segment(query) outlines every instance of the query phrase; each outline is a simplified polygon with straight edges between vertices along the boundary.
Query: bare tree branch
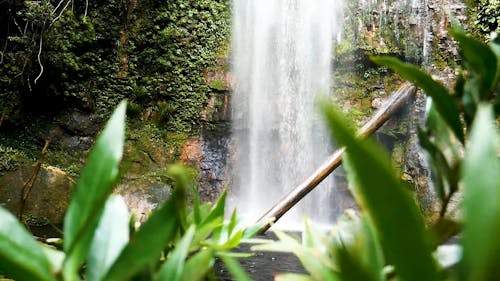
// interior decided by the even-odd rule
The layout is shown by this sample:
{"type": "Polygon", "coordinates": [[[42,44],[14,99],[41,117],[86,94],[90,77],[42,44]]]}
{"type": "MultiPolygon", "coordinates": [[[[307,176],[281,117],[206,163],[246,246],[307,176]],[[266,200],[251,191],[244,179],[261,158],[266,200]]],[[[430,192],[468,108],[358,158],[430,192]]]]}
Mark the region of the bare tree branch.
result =
{"type": "Polygon", "coordinates": [[[58,9],[62,4],[64,1],[67,1],[65,0],[61,0],[58,4],[53,10],[51,13],[51,15],[55,14],[58,9]]]}
{"type": "Polygon", "coordinates": [[[36,84],[38,79],[42,76],[44,69],[43,64],[41,62],[41,55],[43,43],[43,31],[41,35],[40,33],[40,39],[39,48],[38,57],[37,55],[38,62],[40,66],[40,70],[39,75],[35,78],[34,83],[35,84],[36,84]]]}
{"type": "MultiPolygon", "coordinates": [[[[51,26],[54,23],[62,16],[64,12],[72,1],[70,0],[69,0],[60,12],[58,16],[52,20],[51,26]]],[[[54,9],[53,13],[55,11],[54,9]]]]}
{"type": "Polygon", "coordinates": [[[88,0],[86,0],[86,2],[84,14],[83,19],[85,20],[87,15],[88,9],[88,4],[89,4],[88,0]]]}
{"type": "Polygon", "coordinates": [[[21,35],[22,33],[23,35],[23,31],[17,22],[15,18],[16,17],[12,17],[14,23],[18,29],[21,35]]]}

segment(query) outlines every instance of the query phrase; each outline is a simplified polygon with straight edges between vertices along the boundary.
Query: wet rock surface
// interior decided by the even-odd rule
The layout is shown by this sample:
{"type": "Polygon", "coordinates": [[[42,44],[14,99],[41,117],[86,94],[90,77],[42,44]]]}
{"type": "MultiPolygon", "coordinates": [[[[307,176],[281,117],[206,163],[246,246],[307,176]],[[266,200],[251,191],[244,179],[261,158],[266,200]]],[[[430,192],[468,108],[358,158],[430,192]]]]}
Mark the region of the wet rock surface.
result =
{"type": "Polygon", "coordinates": [[[61,170],[54,167],[41,167],[40,171],[36,173],[35,168],[30,165],[20,167],[14,171],[4,173],[0,178],[0,206],[9,210],[14,214],[22,217],[21,219],[28,225],[38,226],[51,224],[55,225],[59,225],[63,223],[65,213],[70,201],[70,195],[71,187],[75,182],[61,170]],[[23,190],[25,200],[23,204],[23,190]]]}
{"type": "Polygon", "coordinates": [[[200,197],[203,202],[213,202],[217,200],[224,188],[228,187],[231,181],[228,162],[230,150],[231,137],[229,128],[226,124],[222,124],[210,130],[203,130],[201,136],[198,138],[190,140],[184,144],[181,156],[181,160],[186,164],[195,166],[198,170],[199,174],[199,191],[200,197]]]}

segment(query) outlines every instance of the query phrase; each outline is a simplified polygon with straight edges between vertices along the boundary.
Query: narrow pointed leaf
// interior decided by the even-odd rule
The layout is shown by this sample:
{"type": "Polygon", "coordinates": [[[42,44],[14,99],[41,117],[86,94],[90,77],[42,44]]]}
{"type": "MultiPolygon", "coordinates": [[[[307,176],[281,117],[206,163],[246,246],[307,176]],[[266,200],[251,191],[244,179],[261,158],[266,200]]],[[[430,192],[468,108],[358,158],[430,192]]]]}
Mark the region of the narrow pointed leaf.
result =
{"type": "Polygon", "coordinates": [[[476,281],[497,280],[500,275],[499,263],[500,259],[500,224],[500,159],[498,155],[500,147],[500,138],[499,131],[495,127],[491,107],[481,106],[474,122],[468,147],[466,151],[463,169],[464,197],[464,215],[463,244],[464,253],[461,268],[461,280],[476,281]]]}
{"type": "Polygon", "coordinates": [[[271,224],[273,220],[272,218],[269,218],[265,220],[261,220],[255,224],[245,227],[244,232],[243,239],[250,239],[256,236],[264,226],[271,224]]]}
{"type": "MultiPolygon", "coordinates": [[[[225,208],[225,203],[227,192],[225,189],[224,192],[223,192],[214,206],[211,210],[209,214],[203,221],[200,226],[203,226],[209,224],[214,221],[220,220],[222,221],[224,220],[225,208]]],[[[218,242],[221,237],[223,228],[221,224],[221,227],[215,228],[213,231],[213,240],[218,242]]]]}
{"type": "Polygon", "coordinates": [[[483,100],[494,90],[497,67],[497,58],[495,54],[488,45],[478,40],[466,35],[465,33],[457,28],[450,29],[450,33],[458,43],[469,68],[471,68],[480,79],[480,83],[478,86],[480,100],[483,100]]]}
{"type": "Polygon", "coordinates": [[[109,120],[104,130],[97,140],[79,179],[64,221],[64,248],[66,255],[63,271],[66,280],[70,281],[74,280],[80,266],[86,258],[94,232],[105,204],[107,196],[109,195],[116,181],[118,174],[118,166],[122,157],[124,138],[126,102],[122,102],[117,108],[109,120]]]}
{"type": "Polygon", "coordinates": [[[490,43],[489,45],[491,49],[496,56],[497,60],[497,66],[495,82],[492,84],[499,86],[500,82],[500,38],[499,40],[500,36],[498,36],[495,41],[491,42],[490,43]]]}
{"type": "Polygon", "coordinates": [[[372,59],[375,63],[386,66],[392,69],[402,77],[412,82],[423,90],[424,90],[426,94],[432,98],[437,110],[442,117],[459,140],[463,143],[464,141],[464,134],[457,104],[450,94],[447,88],[440,83],[432,79],[430,75],[411,64],[402,62],[396,58],[390,57],[372,57],[372,59]]]}
{"type": "Polygon", "coordinates": [[[194,222],[197,226],[198,225],[201,223],[202,219],[201,214],[201,210],[200,206],[201,206],[200,202],[200,198],[197,188],[196,190],[195,188],[194,193],[193,212],[194,222]]]}
{"type": "Polygon", "coordinates": [[[181,280],[184,281],[192,281],[205,280],[204,278],[205,276],[213,266],[215,260],[215,256],[213,250],[209,249],[205,249],[200,252],[189,258],[185,265],[181,280]]]}
{"type": "Polygon", "coordinates": [[[216,203],[211,210],[208,216],[203,220],[202,225],[210,222],[213,220],[220,218],[224,216],[225,204],[225,203],[227,192],[225,189],[224,191],[219,198],[216,203]]]}
{"type": "MultiPolygon", "coordinates": [[[[179,192],[180,191],[184,192],[188,190],[189,176],[188,178],[189,172],[186,168],[181,165],[171,165],[168,170],[168,174],[174,181],[175,190],[179,192]]],[[[187,210],[186,201],[184,196],[179,196],[174,202],[176,210],[175,214],[176,214],[180,223],[181,223],[182,231],[186,231],[188,226],[187,219],[187,210]]]]}
{"type": "Polygon", "coordinates": [[[316,280],[309,276],[304,274],[288,273],[284,273],[282,274],[278,274],[275,278],[274,280],[277,281],[314,281],[316,280]]]}
{"type": "Polygon", "coordinates": [[[158,273],[157,277],[154,279],[157,281],[178,281],[182,279],[182,272],[184,271],[185,261],[187,256],[189,252],[189,249],[195,233],[195,227],[193,224],[187,231],[182,239],[176,246],[174,250],[167,260],[163,265],[158,273]]]}
{"type": "Polygon", "coordinates": [[[185,200],[185,191],[178,187],[174,192],[171,198],[164,203],[160,208],[153,212],[147,221],[143,224],[134,237],[131,238],[131,242],[125,247],[116,261],[108,272],[104,280],[109,281],[118,281],[127,280],[139,272],[152,263],[157,262],[160,257],[162,251],[168,244],[172,242],[178,233],[181,226],[177,214],[177,201],[181,200],[185,200]]]}
{"type": "Polygon", "coordinates": [[[430,137],[424,132],[422,128],[418,128],[418,135],[420,146],[427,152],[429,159],[429,164],[432,174],[434,184],[434,188],[439,197],[439,198],[443,203],[447,194],[444,179],[449,177],[451,173],[450,170],[449,165],[443,153],[434,143],[430,141],[430,137]]]}
{"type": "Polygon", "coordinates": [[[121,252],[129,240],[129,215],[127,207],[120,195],[112,195],[106,203],[104,211],[95,233],[89,254],[87,266],[87,280],[92,281],[97,281],[102,279],[121,252]]]}
{"type": "Polygon", "coordinates": [[[350,280],[383,281],[383,266],[384,264],[381,250],[375,235],[366,219],[360,220],[351,222],[350,234],[354,236],[352,241],[344,241],[336,248],[336,255],[339,266],[340,275],[342,280],[350,280]]]}
{"type": "Polygon", "coordinates": [[[216,248],[219,250],[229,250],[234,248],[238,246],[240,243],[243,236],[243,231],[241,230],[239,231],[238,231],[231,236],[230,237],[228,240],[218,247],[216,248]]]}
{"type": "Polygon", "coordinates": [[[340,144],[346,146],[346,163],[349,180],[354,183],[353,192],[356,200],[368,215],[380,240],[383,241],[390,263],[394,264],[398,273],[399,280],[406,281],[418,281],[422,280],[433,281],[438,279],[436,266],[431,255],[431,247],[428,235],[425,228],[423,219],[419,212],[415,202],[411,196],[408,189],[401,181],[397,175],[387,154],[380,146],[375,144],[371,139],[363,141],[358,140],[338,111],[323,103],[323,109],[333,135],[340,144]]]}
{"type": "Polygon", "coordinates": [[[52,281],[56,280],[51,271],[51,266],[46,256],[43,251],[42,247],[11,213],[0,207],[0,271],[9,277],[17,280],[52,281]]]}
{"type": "Polygon", "coordinates": [[[58,250],[53,247],[48,245],[42,244],[42,248],[51,266],[50,269],[51,272],[61,272],[65,256],[64,252],[58,250]]]}
{"type": "Polygon", "coordinates": [[[238,223],[238,221],[236,213],[236,209],[234,209],[232,214],[228,226],[228,236],[231,236],[236,227],[238,223]]]}

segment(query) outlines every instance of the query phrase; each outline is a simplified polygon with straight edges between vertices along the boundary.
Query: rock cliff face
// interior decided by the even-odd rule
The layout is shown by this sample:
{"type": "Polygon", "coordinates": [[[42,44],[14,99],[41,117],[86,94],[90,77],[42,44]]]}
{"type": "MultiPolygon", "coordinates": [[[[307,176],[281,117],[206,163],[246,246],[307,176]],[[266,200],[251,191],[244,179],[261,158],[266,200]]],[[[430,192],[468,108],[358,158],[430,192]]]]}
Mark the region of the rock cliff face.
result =
{"type": "MultiPolygon", "coordinates": [[[[466,7],[461,0],[417,0],[413,1],[403,0],[384,1],[378,0],[360,2],[350,8],[350,13],[357,21],[353,21],[351,17],[347,17],[346,28],[351,25],[360,32],[351,36],[346,30],[346,40],[353,42],[353,46],[358,46],[357,56],[347,56],[351,61],[364,63],[354,71],[361,69],[365,77],[370,69],[364,58],[369,55],[394,55],[401,59],[418,65],[440,79],[446,85],[452,88],[456,76],[454,72],[459,56],[456,45],[450,37],[447,30],[450,26],[451,18],[456,19],[467,30],[466,7]]],[[[421,204],[423,211],[432,217],[437,208],[435,197],[425,157],[420,149],[416,133],[418,127],[424,122],[426,106],[426,95],[419,91],[415,99],[397,116],[391,120],[376,133],[377,139],[387,147],[403,174],[403,179],[409,182],[414,188],[421,204]]],[[[384,93],[388,89],[383,89],[375,94],[370,94],[372,101],[372,107],[376,107],[379,99],[384,97],[384,93]]],[[[346,53],[341,53],[337,60],[342,68],[342,58],[346,58],[346,53]]],[[[388,87],[387,82],[381,84],[388,87]]]]}
{"type": "MultiPolygon", "coordinates": [[[[361,118],[372,113],[399,82],[398,78],[379,71],[367,58],[371,55],[393,55],[420,65],[439,77],[451,87],[455,76],[453,67],[458,59],[458,53],[446,30],[450,23],[450,15],[465,24],[465,5],[459,0],[362,0],[349,2],[346,12],[342,39],[337,44],[334,60],[335,67],[342,73],[349,73],[350,77],[337,76],[335,91],[345,93],[339,100],[352,116],[361,118]]],[[[206,84],[211,90],[206,106],[200,116],[203,126],[200,135],[190,138],[182,150],[178,149],[187,137],[186,135],[172,136],[162,133],[159,129],[140,131],[144,136],[133,135],[129,137],[124,164],[124,182],[117,188],[125,197],[129,205],[140,216],[146,214],[169,196],[170,188],[165,173],[166,166],[180,156],[184,162],[197,167],[200,178],[200,193],[204,201],[213,201],[225,187],[230,187],[231,180],[229,164],[231,158],[230,105],[231,78],[227,59],[221,59],[218,66],[207,69],[201,74],[206,84]]],[[[11,124],[2,117],[0,123],[1,133],[8,131],[13,127],[22,128],[22,134],[8,139],[0,135],[1,144],[16,143],[29,137],[29,142],[39,144],[48,139],[52,141],[46,164],[62,167],[73,177],[83,164],[85,156],[92,144],[102,122],[95,114],[69,109],[56,116],[50,114],[42,118],[34,117],[24,124],[11,124]]],[[[400,115],[398,120],[390,122],[376,135],[388,148],[402,169],[405,178],[412,183],[422,200],[432,209],[432,192],[429,186],[429,174],[426,168],[424,155],[420,153],[415,135],[417,126],[422,123],[425,113],[425,95],[420,93],[415,101],[400,115]]],[[[26,201],[23,213],[28,215],[26,220],[38,223],[61,223],[69,197],[71,179],[56,167],[42,168],[26,201]]],[[[0,204],[19,214],[22,187],[33,173],[31,165],[22,165],[15,170],[3,173],[0,178],[0,204]]],[[[131,109],[130,114],[138,114],[142,127],[161,117],[158,113],[147,111],[135,112],[131,109]]],[[[38,147],[32,155],[25,155],[31,160],[36,158],[38,147]]],[[[151,109],[160,105],[152,104],[151,109]]]]}
{"type": "MultiPolygon", "coordinates": [[[[366,1],[350,1],[347,8],[343,38],[338,42],[334,63],[337,73],[335,78],[338,82],[334,87],[336,92],[345,92],[344,97],[336,97],[346,112],[362,123],[365,116],[372,114],[383,102],[385,97],[402,82],[397,77],[377,69],[367,58],[371,55],[392,55],[420,66],[443,78],[449,86],[455,75],[449,66],[454,67],[458,58],[457,48],[446,31],[450,24],[449,17],[453,17],[465,24],[465,5],[459,0],[438,1],[434,0],[368,0],[366,1]],[[339,71],[350,76],[338,75],[339,71]]],[[[428,169],[426,165],[425,157],[420,150],[416,134],[418,126],[422,124],[425,116],[426,99],[425,94],[419,92],[414,100],[392,120],[376,133],[376,138],[387,147],[401,170],[403,178],[412,184],[422,204],[423,211],[431,214],[436,207],[428,169]]],[[[197,161],[191,162],[199,167],[201,193],[212,194],[220,192],[221,183],[230,183],[227,172],[213,172],[225,170],[228,162],[230,151],[220,148],[231,143],[225,135],[219,133],[206,135],[195,142],[200,146],[197,151],[202,153],[197,161]],[[208,142],[222,144],[213,146],[207,145],[208,142]]],[[[229,75],[211,74],[212,80],[230,86],[226,79],[229,75]]]]}

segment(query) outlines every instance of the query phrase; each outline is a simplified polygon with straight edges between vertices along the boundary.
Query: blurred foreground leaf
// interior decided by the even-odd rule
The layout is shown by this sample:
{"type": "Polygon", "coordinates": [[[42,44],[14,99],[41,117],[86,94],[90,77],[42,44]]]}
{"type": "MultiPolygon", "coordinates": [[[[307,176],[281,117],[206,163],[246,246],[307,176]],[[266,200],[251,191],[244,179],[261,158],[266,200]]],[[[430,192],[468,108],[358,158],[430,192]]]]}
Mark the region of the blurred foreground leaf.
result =
{"type": "Polygon", "coordinates": [[[475,100],[476,104],[487,99],[488,97],[495,89],[496,84],[497,58],[495,54],[489,46],[482,42],[465,34],[460,28],[452,28],[449,32],[458,43],[461,51],[465,60],[465,64],[470,71],[469,76],[467,83],[473,82],[478,84],[473,88],[474,92],[472,93],[475,100]]]}
{"type": "Polygon", "coordinates": [[[443,85],[435,80],[428,74],[412,64],[405,63],[394,57],[385,57],[372,57],[371,59],[378,64],[389,67],[405,79],[412,82],[417,86],[424,90],[426,94],[432,98],[435,105],[436,109],[457,137],[463,144],[464,140],[464,134],[457,103],[450,94],[447,88],[443,85]]]}
{"type": "Polygon", "coordinates": [[[211,249],[203,249],[203,250],[192,256],[186,262],[182,276],[182,281],[193,281],[204,280],[205,275],[210,271],[214,264],[214,251],[211,249]]]}
{"type": "Polygon", "coordinates": [[[189,252],[189,249],[195,233],[195,227],[193,224],[188,230],[180,242],[176,244],[176,246],[174,250],[163,265],[159,271],[158,276],[154,279],[157,281],[177,281],[181,280],[184,269],[185,263],[186,258],[189,252]]]}
{"type": "Polygon", "coordinates": [[[42,249],[42,247],[11,213],[0,207],[0,272],[18,280],[47,281],[56,281],[55,277],[49,272],[50,264],[42,249]]]}
{"type": "Polygon", "coordinates": [[[353,193],[357,201],[370,218],[372,223],[388,257],[388,263],[394,264],[400,280],[405,281],[438,280],[437,269],[431,254],[431,249],[428,234],[425,229],[423,220],[411,195],[408,188],[401,181],[397,175],[387,154],[384,150],[369,139],[364,141],[359,141],[347,126],[347,122],[342,118],[340,113],[331,106],[324,104],[323,109],[333,135],[340,144],[346,146],[346,168],[350,182],[353,183],[353,193]]]}
{"type": "Polygon", "coordinates": [[[177,187],[172,195],[161,207],[154,211],[146,222],[140,227],[135,236],[131,237],[131,241],[125,247],[116,261],[110,269],[105,278],[106,281],[118,281],[127,280],[139,272],[148,265],[155,264],[159,259],[164,248],[169,244],[174,241],[180,227],[179,217],[177,215],[177,207],[181,204],[178,202],[186,200],[186,194],[181,185],[177,185],[177,187]]]}
{"type": "Polygon", "coordinates": [[[63,273],[66,281],[70,281],[78,279],[77,273],[88,253],[92,239],[107,198],[111,191],[117,179],[118,173],[118,166],[122,156],[124,140],[126,102],[122,102],[116,109],[106,125],[103,131],[97,140],[79,179],[70,204],[64,220],[64,250],[66,253],[66,257],[63,267],[63,273]]]}
{"type": "Polygon", "coordinates": [[[500,201],[500,158],[498,154],[500,150],[500,138],[498,130],[494,125],[493,113],[490,106],[480,106],[476,118],[473,124],[470,142],[466,151],[463,170],[464,196],[464,218],[465,222],[463,232],[463,258],[461,266],[461,280],[476,281],[497,280],[500,275],[500,238],[500,201]]]}
{"type": "Polygon", "coordinates": [[[340,275],[342,280],[375,281],[383,281],[383,267],[384,265],[383,254],[375,234],[369,224],[366,218],[351,218],[348,220],[340,218],[335,227],[336,231],[335,234],[337,242],[335,246],[335,255],[339,267],[340,275]]]}
{"type": "Polygon", "coordinates": [[[91,281],[96,280],[101,280],[107,272],[129,240],[129,218],[128,209],[120,195],[113,195],[107,200],[103,214],[95,233],[88,259],[87,268],[87,279],[91,281]]]}

